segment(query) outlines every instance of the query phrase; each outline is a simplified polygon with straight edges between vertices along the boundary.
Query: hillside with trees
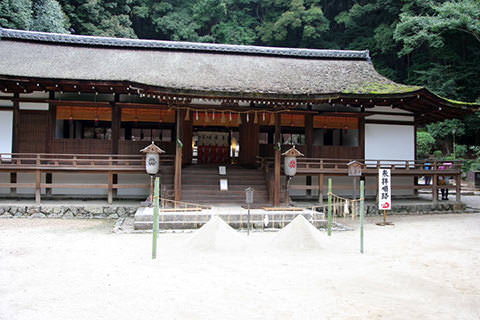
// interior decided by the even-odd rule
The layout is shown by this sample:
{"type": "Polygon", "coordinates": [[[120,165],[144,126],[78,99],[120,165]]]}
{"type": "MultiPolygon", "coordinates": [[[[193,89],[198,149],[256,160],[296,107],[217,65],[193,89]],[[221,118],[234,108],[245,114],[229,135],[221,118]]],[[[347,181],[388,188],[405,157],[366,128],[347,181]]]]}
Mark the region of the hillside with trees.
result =
{"type": "MultiPolygon", "coordinates": [[[[425,86],[437,94],[450,99],[480,103],[480,0],[425,1],[421,0],[340,0],[336,1],[316,0],[164,0],[1,0],[0,5],[0,27],[77,34],[136,38],[291,47],[342,49],[369,49],[374,65],[380,73],[397,82],[425,86]]],[[[420,142],[428,155],[437,149],[444,157],[452,153],[452,128],[456,128],[456,137],[460,144],[459,154],[479,155],[476,146],[480,145],[480,111],[462,121],[454,120],[427,126],[426,133],[418,136],[428,140],[420,142]]]]}

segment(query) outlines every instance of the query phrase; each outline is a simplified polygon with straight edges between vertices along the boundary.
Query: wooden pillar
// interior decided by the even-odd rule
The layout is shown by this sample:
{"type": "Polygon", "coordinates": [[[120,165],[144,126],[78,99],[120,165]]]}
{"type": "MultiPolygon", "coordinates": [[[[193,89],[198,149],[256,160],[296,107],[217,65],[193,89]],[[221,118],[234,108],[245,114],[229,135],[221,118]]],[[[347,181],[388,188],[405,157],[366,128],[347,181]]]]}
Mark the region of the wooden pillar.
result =
{"type": "MultiPolygon", "coordinates": [[[[17,153],[19,149],[19,125],[20,119],[19,104],[19,100],[18,102],[19,95],[18,93],[14,93],[14,100],[12,101],[13,105],[13,118],[12,125],[13,123],[12,142],[12,153],[17,153]]],[[[12,172],[11,174],[10,172],[10,183],[17,183],[17,174],[16,172],[12,172]]],[[[16,194],[17,190],[16,186],[15,188],[10,188],[10,193],[12,194],[16,194]]]]}
{"type": "Polygon", "coordinates": [[[324,178],[324,174],[320,174],[319,177],[319,197],[318,201],[320,205],[323,205],[323,192],[324,178]]]}
{"type": "MultiPolygon", "coordinates": [[[[55,97],[55,92],[50,90],[49,95],[49,106],[48,113],[47,146],[47,153],[55,153],[55,146],[54,141],[55,143],[56,129],[56,104],[54,103],[55,97]]],[[[52,173],[46,173],[46,183],[51,184],[53,181],[53,177],[52,173]]],[[[46,188],[46,195],[52,195],[52,188],[46,188]]]]}
{"type": "Polygon", "coordinates": [[[121,123],[121,110],[117,103],[119,102],[120,95],[119,94],[115,94],[113,103],[112,101],[111,103],[112,111],[112,117],[111,128],[112,132],[111,137],[112,147],[111,145],[112,154],[118,154],[119,152],[120,129],[121,123]]]}
{"type": "MultiPolygon", "coordinates": [[[[308,159],[313,157],[313,114],[306,114],[305,117],[305,145],[306,143],[305,155],[308,159]]],[[[307,176],[306,179],[306,185],[311,187],[312,183],[312,176],[307,176]]],[[[311,189],[307,189],[306,194],[307,196],[311,196],[312,192],[312,190],[311,189]]]]}
{"type": "MultiPolygon", "coordinates": [[[[117,103],[120,101],[120,96],[117,92],[114,96],[114,100],[111,104],[112,108],[112,120],[111,127],[112,133],[111,137],[112,147],[111,145],[112,154],[119,154],[120,127],[121,129],[121,110],[117,103]]],[[[113,174],[112,179],[112,184],[115,185],[118,183],[118,174],[113,174]]],[[[112,192],[112,198],[117,196],[117,189],[113,187],[112,192]]]]}
{"type": "Polygon", "coordinates": [[[113,176],[112,172],[109,172],[108,175],[108,200],[107,198],[108,204],[112,204],[113,200],[113,176]]]}
{"type": "Polygon", "coordinates": [[[358,121],[359,121],[359,145],[362,159],[365,160],[365,118],[361,117],[358,121]]]}
{"type": "Polygon", "coordinates": [[[273,206],[279,206],[280,202],[280,171],[281,151],[276,147],[280,144],[281,132],[281,120],[280,115],[278,112],[275,116],[275,130],[274,151],[275,149],[274,156],[274,183],[273,206]]]}
{"type": "Polygon", "coordinates": [[[182,110],[176,110],[176,131],[175,142],[176,146],[175,165],[174,188],[174,195],[175,201],[181,200],[181,184],[182,172],[181,174],[182,166],[182,149],[179,145],[177,139],[181,139],[179,138],[182,137],[182,132],[183,114],[182,110]]]}
{"type": "Polygon", "coordinates": [[[460,172],[455,176],[456,182],[456,200],[457,204],[460,204],[461,200],[461,174],[460,172]]]}
{"type": "Polygon", "coordinates": [[[55,97],[55,92],[50,90],[49,95],[49,101],[48,118],[48,122],[47,127],[48,125],[47,144],[47,152],[50,153],[54,153],[55,129],[56,131],[56,104],[54,103],[55,97]]]}
{"type": "MultiPolygon", "coordinates": [[[[437,188],[438,181],[438,177],[435,173],[432,177],[432,201],[434,206],[436,206],[438,201],[438,186],[437,188]]],[[[437,167],[435,166],[434,166],[435,168],[437,167]]]]}
{"type": "Polygon", "coordinates": [[[41,182],[41,174],[40,170],[36,170],[35,173],[35,200],[36,204],[40,204],[41,198],[41,190],[40,186],[41,182]]]}
{"type": "Polygon", "coordinates": [[[241,114],[242,123],[239,129],[239,143],[240,147],[239,162],[242,165],[250,167],[255,167],[258,154],[259,154],[259,125],[254,123],[254,114],[252,113],[248,115],[249,120],[247,123],[247,114],[241,114]]]}
{"type": "Polygon", "coordinates": [[[19,97],[19,93],[14,93],[13,108],[13,123],[12,144],[12,153],[17,153],[19,149],[19,132],[20,128],[19,127],[20,121],[19,100],[18,102],[19,97]]]}
{"type": "MultiPolygon", "coordinates": [[[[192,147],[193,131],[193,122],[190,116],[189,119],[191,120],[185,120],[185,117],[183,117],[182,134],[182,135],[181,139],[183,143],[182,154],[182,163],[185,164],[191,164],[192,162],[193,151],[192,147]]],[[[182,112],[183,115],[186,116],[186,112],[191,113],[191,111],[187,110],[182,112]]]]}

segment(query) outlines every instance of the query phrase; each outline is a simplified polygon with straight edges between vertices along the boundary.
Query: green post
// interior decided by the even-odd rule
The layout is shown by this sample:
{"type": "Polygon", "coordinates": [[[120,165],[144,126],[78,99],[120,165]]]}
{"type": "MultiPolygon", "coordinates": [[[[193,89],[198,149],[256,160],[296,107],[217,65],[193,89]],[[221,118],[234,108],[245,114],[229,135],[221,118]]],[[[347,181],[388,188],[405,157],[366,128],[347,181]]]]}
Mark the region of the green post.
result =
{"type": "Polygon", "coordinates": [[[153,234],[152,253],[152,259],[156,259],[157,247],[158,224],[159,204],[159,177],[155,178],[154,189],[154,193],[153,202],[154,206],[153,223],[153,234]]]}
{"type": "Polygon", "coordinates": [[[362,179],[360,182],[360,251],[363,255],[364,251],[364,182],[362,179]]]}
{"type": "Polygon", "coordinates": [[[332,215],[332,180],[330,177],[328,180],[328,236],[331,236],[332,215]]]}

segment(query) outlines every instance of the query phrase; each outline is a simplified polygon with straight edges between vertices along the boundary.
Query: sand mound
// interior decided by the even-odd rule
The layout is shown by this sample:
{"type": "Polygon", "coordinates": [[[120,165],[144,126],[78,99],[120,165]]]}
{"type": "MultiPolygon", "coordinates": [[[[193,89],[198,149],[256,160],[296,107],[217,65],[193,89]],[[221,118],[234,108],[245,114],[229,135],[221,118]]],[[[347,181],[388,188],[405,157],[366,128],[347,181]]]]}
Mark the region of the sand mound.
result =
{"type": "Polygon", "coordinates": [[[244,248],[246,242],[245,238],[231,227],[218,216],[212,216],[210,220],[193,234],[185,243],[185,246],[190,249],[201,250],[232,250],[244,248]]]}
{"type": "Polygon", "coordinates": [[[273,245],[278,248],[285,249],[318,249],[322,248],[322,243],[326,242],[320,231],[315,228],[310,222],[306,220],[304,216],[299,215],[288,224],[288,225],[278,232],[273,241],[273,245]]]}

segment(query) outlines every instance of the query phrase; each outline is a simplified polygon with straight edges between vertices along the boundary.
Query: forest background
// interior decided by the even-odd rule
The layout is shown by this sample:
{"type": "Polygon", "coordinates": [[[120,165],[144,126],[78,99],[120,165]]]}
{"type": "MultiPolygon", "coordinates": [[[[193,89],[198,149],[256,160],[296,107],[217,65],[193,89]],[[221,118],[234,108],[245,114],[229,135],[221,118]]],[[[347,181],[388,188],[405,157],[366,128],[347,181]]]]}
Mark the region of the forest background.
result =
{"type": "MultiPolygon", "coordinates": [[[[369,50],[375,68],[386,77],[401,83],[424,86],[441,96],[460,101],[480,102],[480,0],[368,0],[173,0],[167,1],[141,0],[0,0],[0,26],[7,28],[88,35],[203,42],[289,47],[369,50]]],[[[438,158],[470,158],[465,169],[480,169],[480,110],[462,120],[449,120],[429,125],[419,130],[417,136],[417,156],[422,159],[432,155],[438,158]]]]}

